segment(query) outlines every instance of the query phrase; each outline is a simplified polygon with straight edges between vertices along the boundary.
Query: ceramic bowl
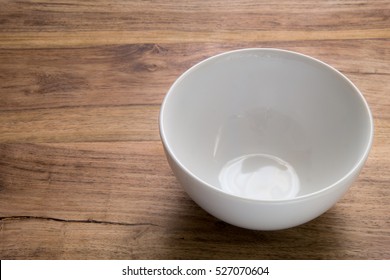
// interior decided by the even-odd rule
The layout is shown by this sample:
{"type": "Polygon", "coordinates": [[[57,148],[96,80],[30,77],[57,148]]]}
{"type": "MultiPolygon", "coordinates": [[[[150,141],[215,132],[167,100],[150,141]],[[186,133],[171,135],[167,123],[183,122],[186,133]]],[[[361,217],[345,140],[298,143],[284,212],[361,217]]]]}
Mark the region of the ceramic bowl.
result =
{"type": "Polygon", "coordinates": [[[230,224],[249,229],[264,230],[276,230],[296,226],[312,220],[326,211],[338,201],[357,177],[367,158],[373,140],[373,120],[367,103],[357,87],[341,73],[319,60],[294,52],[275,49],[242,49],[221,54],[202,61],[181,75],[171,87],[162,104],[160,115],[160,134],[168,161],[174,173],[190,197],[201,207],[214,216],[230,224]]]}

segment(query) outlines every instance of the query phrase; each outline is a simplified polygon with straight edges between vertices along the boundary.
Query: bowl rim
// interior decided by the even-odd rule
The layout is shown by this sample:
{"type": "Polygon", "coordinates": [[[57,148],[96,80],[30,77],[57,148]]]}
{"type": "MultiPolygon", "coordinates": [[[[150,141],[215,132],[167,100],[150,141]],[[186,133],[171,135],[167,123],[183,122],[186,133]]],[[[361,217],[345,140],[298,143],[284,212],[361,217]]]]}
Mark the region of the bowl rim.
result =
{"type": "Polygon", "coordinates": [[[265,203],[273,204],[274,203],[281,203],[302,201],[322,194],[334,188],[342,182],[346,180],[355,172],[364,166],[364,164],[367,159],[373,143],[374,133],[374,123],[372,114],[370,109],[368,103],[361,92],[349,78],[335,68],[320,60],[310,56],[294,51],[276,48],[243,48],[228,51],[217,54],[202,60],[189,68],[178,77],[171,86],[165,96],[160,107],[159,122],[159,131],[161,140],[166,151],[169,155],[180,167],[184,172],[195,180],[201,183],[211,189],[221,194],[232,198],[250,202],[265,203]],[[364,151],[359,159],[347,173],[335,182],[319,190],[303,195],[287,199],[259,199],[244,197],[229,193],[205,181],[189,170],[176,156],[168,142],[164,128],[164,113],[166,106],[176,86],[186,77],[192,72],[206,64],[214,61],[223,56],[226,56],[242,52],[268,52],[291,55],[308,61],[312,63],[316,63],[324,67],[333,72],[353,88],[356,93],[358,98],[363,102],[365,110],[369,119],[369,137],[364,151]]]}

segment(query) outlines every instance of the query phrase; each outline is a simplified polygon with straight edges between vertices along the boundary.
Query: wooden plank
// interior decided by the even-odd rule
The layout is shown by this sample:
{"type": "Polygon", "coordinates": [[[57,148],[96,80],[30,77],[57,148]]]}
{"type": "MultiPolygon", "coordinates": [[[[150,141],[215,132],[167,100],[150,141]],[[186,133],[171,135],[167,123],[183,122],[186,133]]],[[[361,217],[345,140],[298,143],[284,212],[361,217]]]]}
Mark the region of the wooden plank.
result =
{"type": "Polygon", "coordinates": [[[87,48],[10,50],[0,50],[0,84],[2,85],[0,95],[0,111],[11,110],[81,106],[116,106],[144,104],[160,105],[170,86],[178,76],[191,66],[203,59],[222,52],[240,48],[261,47],[280,48],[300,52],[322,60],[336,68],[348,76],[372,102],[373,106],[382,105],[381,114],[388,114],[390,110],[385,94],[390,90],[387,78],[390,74],[388,63],[390,56],[390,50],[382,40],[354,40],[341,43],[336,41],[292,42],[272,42],[209,44],[142,44],[94,47],[87,48]]]}
{"type": "Polygon", "coordinates": [[[212,42],[220,42],[243,41],[247,42],[268,41],[301,41],[324,40],[342,40],[365,39],[390,39],[390,31],[386,28],[381,29],[363,30],[360,29],[350,30],[318,31],[305,31],[301,30],[295,31],[245,31],[245,38],[242,37],[242,31],[221,31],[217,33],[210,31],[192,31],[188,32],[184,31],[157,30],[147,31],[102,31],[82,32],[84,31],[57,32],[53,34],[53,32],[25,32],[21,33],[5,32],[0,33],[0,41],[2,41],[2,48],[45,48],[43,47],[56,48],[83,47],[95,45],[135,44],[146,43],[157,43],[159,44],[181,42],[189,43],[212,42]]]}
{"type": "Polygon", "coordinates": [[[390,180],[389,174],[382,171],[390,169],[390,162],[381,156],[381,149],[374,150],[359,179],[340,202],[328,212],[319,218],[300,227],[278,232],[258,232],[241,229],[225,224],[212,217],[197,206],[188,198],[170,171],[160,145],[155,142],[126,142],[120,143],[22,144],[0,144],[0,171],[1,177],[0,202],[0,255],[4,258],[184,258],[276,258],[328,258],[377,259],[390,257],[390,220],[388,216],[390,206],[387,201],[390,191],[387,185],[390,180]]]}
{"type": "Polygon", "coordinates": [[[389,15],[389,6],[387,1],[346,1],[340,2],[326,1],[280,1],[273,3],[266,1],[212,1],[206,5],[201,1],[172,1],[168,4],[163,1],[112,1],[108,4],[104,1],[95,1],[81,4],[73,1],[25,1],[21,2],[5,1],[0,16],[1,20],[0,39],[2,48],[80,47],[113,44],[161,43],[228,42],[287,41],[336,40],[390,38],[388,15],[389,15]]]}
{"type": "Polygon", "coordinates": [[[42,216],[69,219],[89,219],[122,222],[129,220],[133,222],[140,223],[145,220],[145,215],[159,217],[158,213],[164,209],[171,211],[180,211],[175,200],[183,198],[183,192],[179,189],[166,161],[160,144],[153,142],[135,142],[123,143],[110,143],[47,144],[0,144],[1,161],[0,166],[1,182],[0,201],[5,202],[0,204],[0,213],[4,216],[42,216]],[[156,197],[160,197],[159,201],[155,201],[156,197]]]}
{"type": "Polygon", "coordinates": [[[343,211],[338,208],[334,209],[308,224],[292,229],[275,232],[250,231],[231,226],[208,217],[203,221],[204,227],[197,227],[190,216],[179,219],[172,224],[178,228],[186,228],[188,231],[179,231],[166,228],[157,225],[139,224],[131,224],[115,225],[93,222],[56,221],[30,218],[1,221],[0,242],[4,244],[0,249],[2,259],[133,259],[389,259],[389,231],[378,229],[384,225],[371,223],[366,224],[367,220],[359,221],[359,230],[355,230],[354,224],[344,220],[347,224],[342,227],[335,225],[343,211]]]}
{"type": "Polygon", "coordinates": [[[90,107],[80,106],[81,107],[45,109],[0,112],[0,142],[80,142],[103,141],[132,141],[137,140],[142,141],[155,140],[159,140],[158,125],[159,106],[127,106],[105,107],[90,107]]]}
{"type": "Polygon", "coordinates": [[[25,31],[39,28],[40,31],[50,31],[59,32],[72,30],[85,31],[98,30],[111,31],[124,30],[147,31],[182,30],[191,32],[202,31],[207,33],[216,29],[223,30],[271,30],[275,31],[296,30],[361,30],[387,28],[385,24],[388,16],[389,6],[387,1],[280,1],[273,3],[266,1],[210,1],[207,5],[202,1],[169,1],[128,1],[92,1],[81,3],[74,0],[60,1],[3,1],[0,16],[5,19],[2,24],[4,30],[17,31],[25,31]]]}

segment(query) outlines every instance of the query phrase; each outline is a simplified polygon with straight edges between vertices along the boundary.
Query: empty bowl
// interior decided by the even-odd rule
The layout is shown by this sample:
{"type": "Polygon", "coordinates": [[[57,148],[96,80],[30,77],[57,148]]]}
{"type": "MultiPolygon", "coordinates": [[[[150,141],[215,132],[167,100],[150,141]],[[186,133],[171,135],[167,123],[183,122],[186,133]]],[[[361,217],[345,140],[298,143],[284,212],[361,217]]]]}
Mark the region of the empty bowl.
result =
{"type": "Polygon", "coordinates": [[[357,177],[367,158],[373,140],[373,121],[368,105],[360,91],[341,73],[324,63],[308,56],[289,51],[274,49],[242,49],[221,54],[207,59],[190,68],[175,81],[164,99],[160,114],[160,134],[168,161],[174,173],[189,196],[201,207],[214,216],[230,224],[249,229],[264,230],[276,230],[296,226],[312,220],[326,211],[338,201],[357,177]]]}

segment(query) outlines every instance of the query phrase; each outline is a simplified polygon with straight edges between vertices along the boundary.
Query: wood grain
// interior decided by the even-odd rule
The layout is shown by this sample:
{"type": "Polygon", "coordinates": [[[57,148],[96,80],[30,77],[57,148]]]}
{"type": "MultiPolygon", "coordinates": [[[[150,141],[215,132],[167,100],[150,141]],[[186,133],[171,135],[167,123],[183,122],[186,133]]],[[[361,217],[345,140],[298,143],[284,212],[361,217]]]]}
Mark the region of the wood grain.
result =
{"type": "Polygon", "coordinates": [[[200,1],[46,1],[0,1],[0,259],[390,259],[390,158],[390,82],[390,6],[388,1],[265,1],[240,0],[234,1],[200,1]],[[302,226],[277,232],[248,231],[226,224],[207,214],[188,198],[174,177],[166,161],[159,138],[158,119],[160,104],[173,81],[190,66],[217,53],[246,47],[267,47],[287,49],[311,55],[337,68],[358,86],[370,105],[375,120],[375,139],[369,158],[358,180],[339,203],[322,216],[302,226]]]}
{"type": "Polygon", "coordinates": [[[225,224],[207,214],[193,203],[179,187],[166,163],[161,146],[151,142],[125,142],[118,143],[26,144],[1,144],[2,163],[1,167],[2,181],[1,200],[9,203],[0,205],[0,211],[6,218],[2,218],[2,243],[13,248],[2,247],[3,257],[20,258],[169,258],[261,258],[383,258],[388,252],[390,241],[390,222],[384,216],[388,209],[387,202],[390,192],[387,186],[390,176],[378,179],[378,173],[371,160],[390,168],[389,163],[382,159],[374,151],[360,179],[334,208],[316,220],[300,227],[276,232],[258,232],[241,229],[225,224]]]}

